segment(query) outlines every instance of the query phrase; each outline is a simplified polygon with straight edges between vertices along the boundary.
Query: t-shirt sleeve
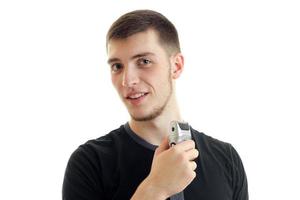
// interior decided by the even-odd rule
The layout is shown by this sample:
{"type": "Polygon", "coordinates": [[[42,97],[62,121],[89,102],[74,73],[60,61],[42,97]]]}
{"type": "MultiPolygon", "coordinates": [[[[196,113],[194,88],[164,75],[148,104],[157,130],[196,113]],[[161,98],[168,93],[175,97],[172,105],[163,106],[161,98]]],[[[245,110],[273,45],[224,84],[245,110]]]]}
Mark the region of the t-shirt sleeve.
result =
{"type": "Polygon", "coordinates": [[[246,174],[243,166],[242,161],[236,150],[235,150],[233,146],[230,145],[230,151],[232,160],[233,180],[233,189],[234,191],[233,196],[233,200],[248,200],[248,187],[246,174]]]}
{"type": "Polygon", "coordinates": [[[62,200],[98,200],[105,199],[104,193],[103,191],[103,187],[100,181],[99,176],[101,173],[99,167],[97,166],[93,157],[93,152],[89,152],[89,149],[80,146],[71,156],[68,162],[66,169],[63,183],[62,196],[62,200]]]}

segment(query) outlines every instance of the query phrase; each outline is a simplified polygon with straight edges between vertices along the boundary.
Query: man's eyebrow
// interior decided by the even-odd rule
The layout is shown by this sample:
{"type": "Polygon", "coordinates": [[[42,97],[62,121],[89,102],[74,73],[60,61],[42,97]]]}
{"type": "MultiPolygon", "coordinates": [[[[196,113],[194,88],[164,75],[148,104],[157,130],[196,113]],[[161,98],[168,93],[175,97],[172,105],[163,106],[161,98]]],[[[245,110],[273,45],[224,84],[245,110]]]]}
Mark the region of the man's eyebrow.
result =
{"type": "Polygon", "coordinates": [[[142,52],[144,53],[140,53],[131,57],[131,59],[133,59],[137,58],[151,55],[156,55],[154,53],[150,52],[142,52]]]}
{"type": "MultiPolygon", "coordinates": [[[[142,52],[144,53],[140,53],[135,55],[131,57],[131,61],[132,60],[136,58],[147,56],[152,55],[156,55],[154,53],[150,52],[142,52]]],[[[118,58],[111,58],[106,62],[109,64],[115,62],[120,62],[120,59],[118,58]]]]}
{"type": "Polygon", "coordinates": [[[120,61],[120,59],[116,58],[111,58],[106,62],[109,64],[115,62],[120,61]]]}

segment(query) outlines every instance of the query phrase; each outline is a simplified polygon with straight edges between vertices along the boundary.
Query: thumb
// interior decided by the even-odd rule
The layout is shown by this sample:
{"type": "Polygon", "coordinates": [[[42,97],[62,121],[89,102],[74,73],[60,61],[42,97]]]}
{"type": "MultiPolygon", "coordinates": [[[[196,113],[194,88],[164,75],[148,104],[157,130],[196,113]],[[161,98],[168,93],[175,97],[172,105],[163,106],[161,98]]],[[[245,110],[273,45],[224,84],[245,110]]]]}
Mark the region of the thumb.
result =
{"type": "Polygon", "coordinates": [[[165,137],[162,141],[160,145],[156,148],[155,153],[155,155],[157,155],[166,150],[170,148],[169,147],[168,137],[165,137]]]}

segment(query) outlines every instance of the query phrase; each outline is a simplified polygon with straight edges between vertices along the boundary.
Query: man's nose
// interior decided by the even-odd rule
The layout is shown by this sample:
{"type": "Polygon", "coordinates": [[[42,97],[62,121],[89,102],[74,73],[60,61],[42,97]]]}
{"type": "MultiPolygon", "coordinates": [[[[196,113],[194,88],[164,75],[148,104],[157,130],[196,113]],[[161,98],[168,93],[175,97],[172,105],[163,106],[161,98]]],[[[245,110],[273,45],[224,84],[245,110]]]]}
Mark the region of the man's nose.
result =
{"type": "Polygon", "coordinates": [[[122,85],[125,87],[131,87],[137,84],[138,84],[139,80],[138,74],[135,69],[133,69],[130,67],[125,67],[125,68],[122,79],[122,85]]]}

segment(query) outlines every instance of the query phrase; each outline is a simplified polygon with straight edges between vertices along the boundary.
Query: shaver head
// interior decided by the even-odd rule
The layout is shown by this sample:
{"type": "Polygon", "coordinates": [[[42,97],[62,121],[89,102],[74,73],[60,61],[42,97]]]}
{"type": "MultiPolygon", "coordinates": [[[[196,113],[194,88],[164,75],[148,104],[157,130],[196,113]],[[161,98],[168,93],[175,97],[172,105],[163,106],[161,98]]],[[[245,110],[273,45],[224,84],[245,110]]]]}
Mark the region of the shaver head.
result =
{"type": "Polygon", "coordinates": [[[191,132],[189,124],[185,122],[171,121],[170,126],[169,142],[169,146],[175,145],[186,140],[192,139],[191,138],[191,132]]]}

